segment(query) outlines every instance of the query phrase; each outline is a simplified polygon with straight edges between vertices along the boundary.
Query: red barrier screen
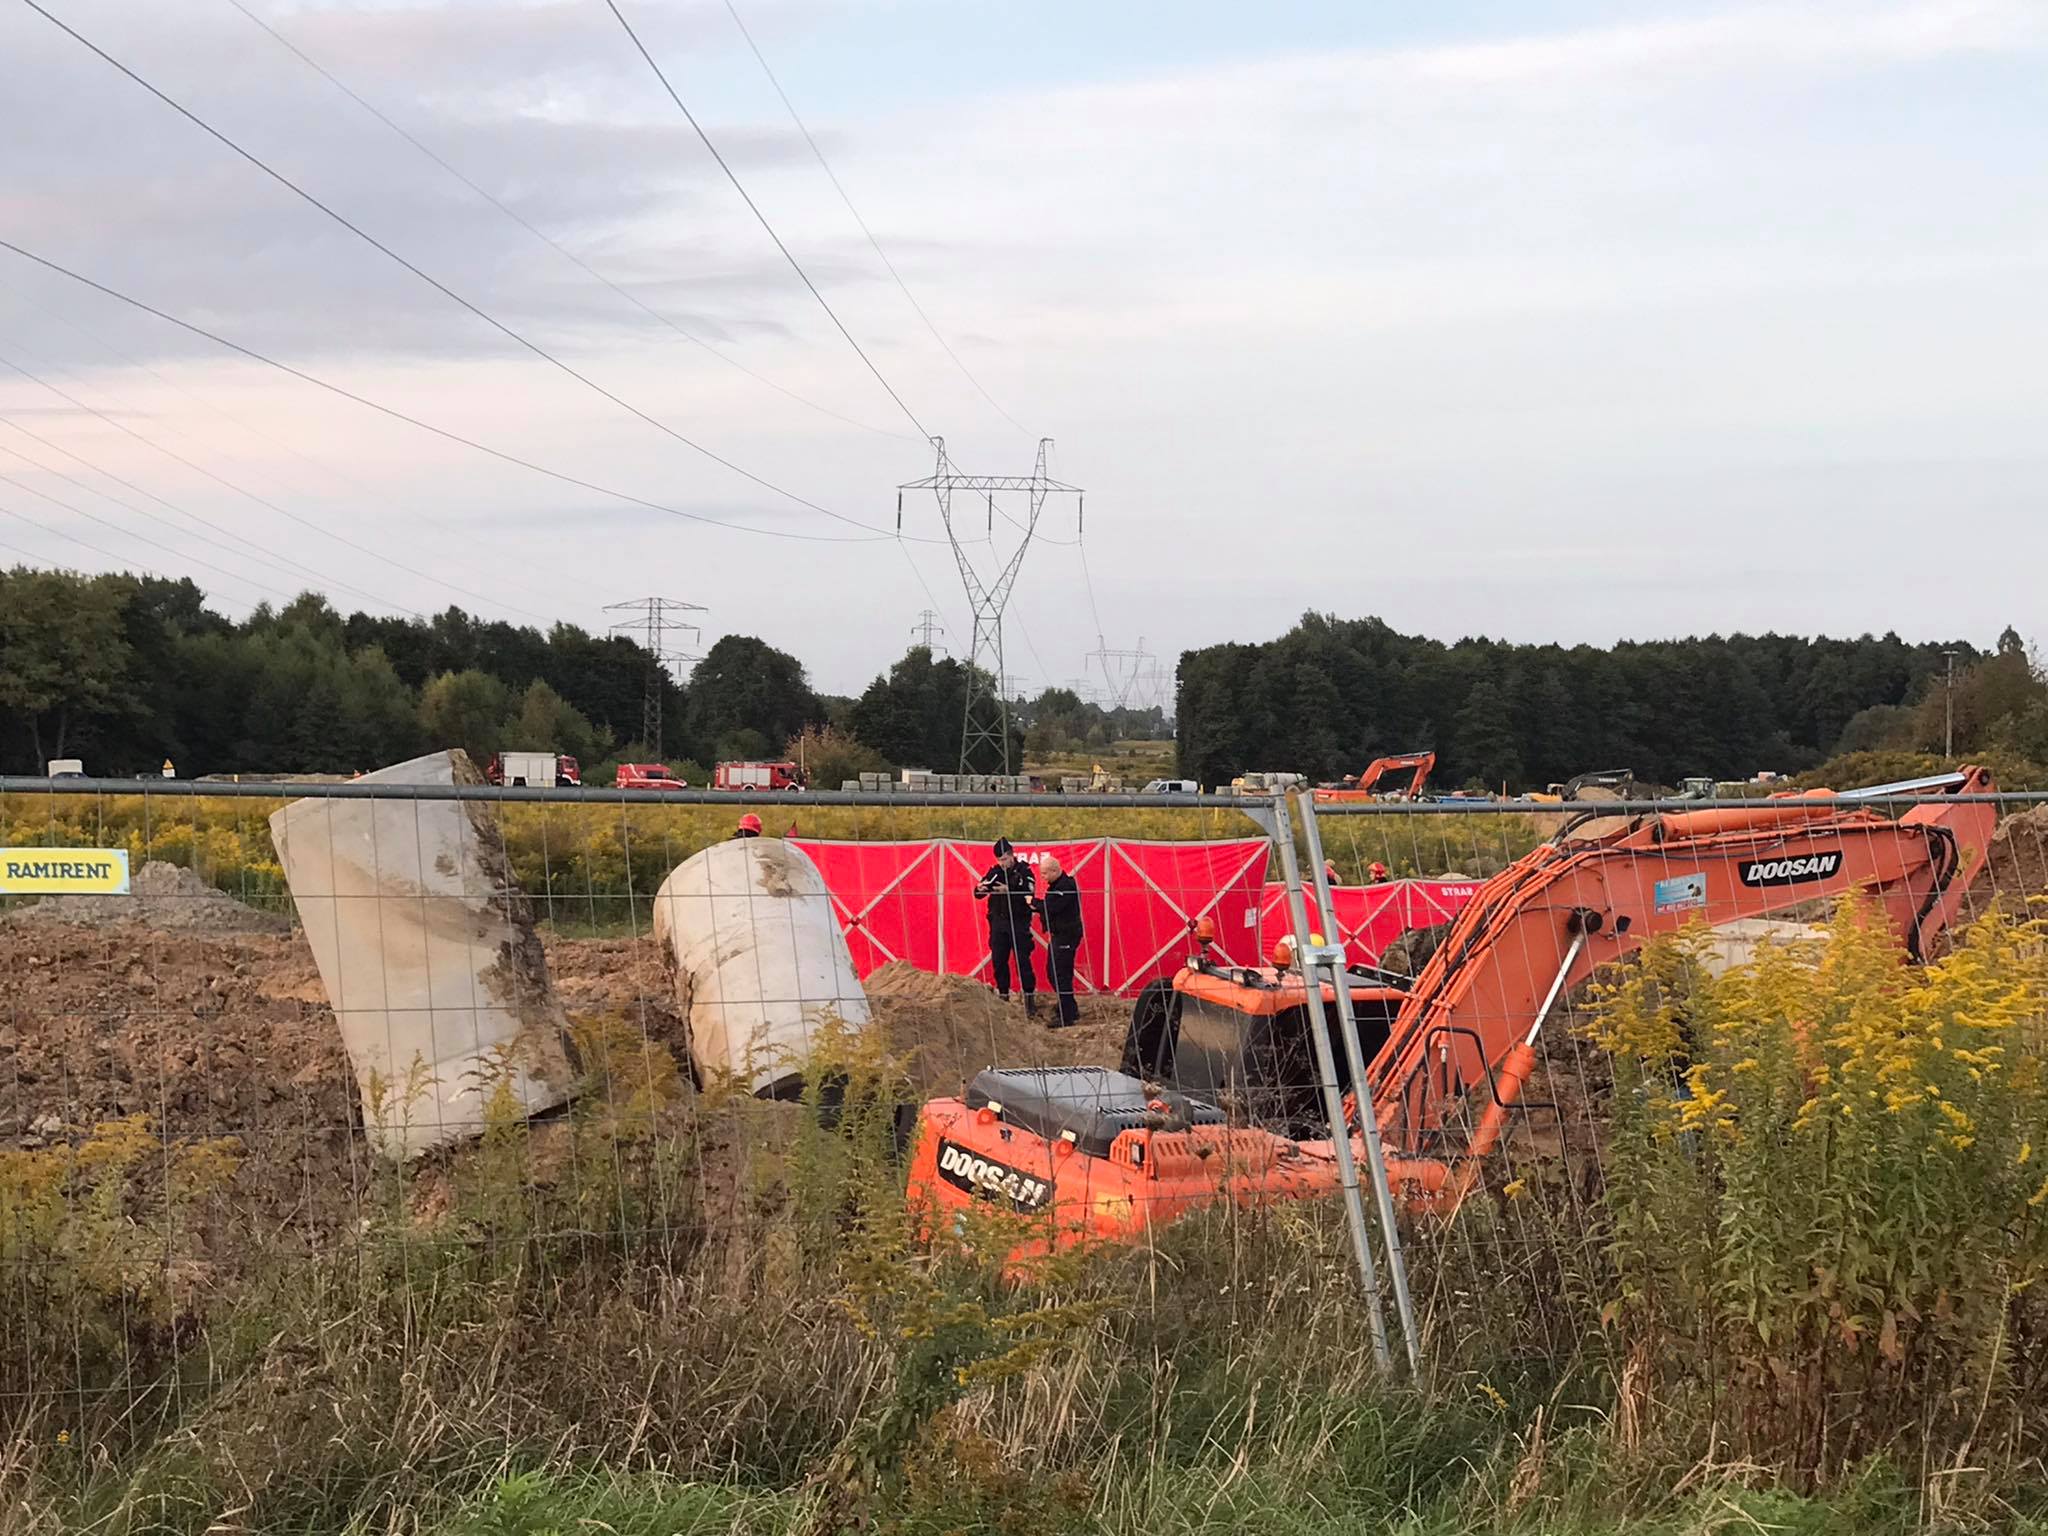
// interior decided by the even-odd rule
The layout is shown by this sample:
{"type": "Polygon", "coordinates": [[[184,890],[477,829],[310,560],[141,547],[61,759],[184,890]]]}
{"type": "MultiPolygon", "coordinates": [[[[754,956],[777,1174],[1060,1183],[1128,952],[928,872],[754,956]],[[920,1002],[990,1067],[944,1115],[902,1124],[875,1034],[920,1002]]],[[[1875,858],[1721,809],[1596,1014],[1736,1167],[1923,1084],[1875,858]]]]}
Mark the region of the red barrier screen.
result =
{"type": "MultiPolygon", "coordinates": [[[[1217,957],[1239,965],[1258,963],[1260,894],[1269,846],[1263,839],[1167,844],[1100,837],[1081,842],[1017,843],[1019,857],[1035,866],[1052,853],[1081,888],[1086,935],[1075,969],[1078,990],[1133,995],[1153,978],[1172,975],[1192,951],[1193,927],[1205,916],[1215,924],[1217,957]]],[[[993,860],[987,844],[946,839],[904,843],[848,843],[791,839],[819,867],[861,977],[892,961],[905,961],[922,969],[987,979],[990,961],[985,910],[971,890],[993,860]]]]}
{"type": "MultiPolygon", "coordinates": [[[[1400,933],[1451,921],[1480,888],[1480,881],[1408,880],[1386,881],[1368,886],[1333,886],[1336,932],[1325,935],[1343,943],[1350,963],[1373,965],[1400,933]]],[[[1259,909],[1260,946],[1268,954],[1276,941],[1290,931],[1284,885],[1269,882],[1261,891],[1259,909]]]]}

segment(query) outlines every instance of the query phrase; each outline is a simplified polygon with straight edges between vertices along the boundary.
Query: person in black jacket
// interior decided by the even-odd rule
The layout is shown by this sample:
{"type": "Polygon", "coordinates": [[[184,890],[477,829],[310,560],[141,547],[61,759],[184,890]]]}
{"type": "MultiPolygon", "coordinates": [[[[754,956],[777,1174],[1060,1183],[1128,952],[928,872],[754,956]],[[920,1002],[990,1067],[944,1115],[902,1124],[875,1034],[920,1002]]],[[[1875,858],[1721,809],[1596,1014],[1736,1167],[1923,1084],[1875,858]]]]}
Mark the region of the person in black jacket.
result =
{"type": "Polygon", "coordinates": [[[993,846],[996,861],[973,888],[974,898],[986,901],[992,973],[998,995],[1006,1001],[1011,994],[1011,961],[1014,956],[1027,1013],[1035,1015],[1036,980],[1032,960],[1033,937],[1031,925],[1035,903],[1036,877],[1033,869],[1016,858],[1012,844],[1007,838],[998,838],[993,846]]]}
{"type": "Polygon", "coordinates": [[[1078,951],[1084,937],[1081,895],[1074,877],[1064,872],[1056,857],[1048,854],[1040,861],[1045,883],[1038,909],[1048,943],[1048,976],[1057,996],[1057,1017],[1053,1027],[1068,1027],[1078,1022],[1078,1007],[1074,992],[1074,977],[1078,951]]]}

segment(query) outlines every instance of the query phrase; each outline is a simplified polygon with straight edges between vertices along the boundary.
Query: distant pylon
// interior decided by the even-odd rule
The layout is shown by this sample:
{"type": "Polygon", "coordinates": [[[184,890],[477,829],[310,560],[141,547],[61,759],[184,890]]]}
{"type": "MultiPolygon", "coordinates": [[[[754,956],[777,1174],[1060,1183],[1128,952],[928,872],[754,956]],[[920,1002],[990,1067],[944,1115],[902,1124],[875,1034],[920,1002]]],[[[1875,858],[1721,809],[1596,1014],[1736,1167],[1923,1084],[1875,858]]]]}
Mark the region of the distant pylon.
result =
{"type": "Polygon", "coordinates": [[[1133,692],[1146,676],[1148,663],[1155,663],[1151,670],[1156,673],[1156,664],[1141,635],[1135,649],[1113,649],[1108,647],[1102,636],[1098,633],[1098,647],[1086,656],[1101,669],[1107,708],[1127,708],[1133,692]]]}
{"type": "Polygon", "coordinates": [[[643,703],[642,738],[647,747],[658,755],[663,754],[663,702],[669,661],[695,659],[667,649],[665,637],[668,633],[688,630],[694,638],[702,638],[698,625],[669,616],[676,613],[709,611],[702,605],[654,596],[605,606],[607,611],[630,612],[638,616],[613,624],[612,633],[630,632],[640,639],[649,659],[643,703]]]}
{"type": "Polygon", "coordinates": [[[912,626],[910,633],[918,639],[921,646],[935,656],[941,654],[944,648],[936,643],[935,636],[945,633],[945,627],[934,609],[927,608],[920,611],[917,623],[912,626]]]}
{"type": "Polygon", "coordinates": [[[898,529],[902,518],[902,492],[914,489],[932,489],[970,602],[972,624],[959,771],[971,773],[990,747],[1000,752],[1002,774],[1010,773],[1009,709],[1002,695],[1005,676],[1002,629],[1003,613],[1049,494],[1072,494],[1081,498],[1081,489],[1050,479],[1045,471],[1050,438],[1040,440],[1033,473],[1025,476],[975,476],[956,471],[948,461],[943,438],[932,438],[937,460],[932,476],[899,486],[898,529]],[[987,511],[985,531],[992,550],[998,550],[994,575],[985,579],[972,565],[954,524],[954,495],[961,491],[982,493],[987,511]],[[1027,511],[1022,523],[1004,512],[1003,520],[1019,532],[1019,540],[1006,558],[1000,554],[993,532],[999,495],[1023,496],[1027,511]]]}

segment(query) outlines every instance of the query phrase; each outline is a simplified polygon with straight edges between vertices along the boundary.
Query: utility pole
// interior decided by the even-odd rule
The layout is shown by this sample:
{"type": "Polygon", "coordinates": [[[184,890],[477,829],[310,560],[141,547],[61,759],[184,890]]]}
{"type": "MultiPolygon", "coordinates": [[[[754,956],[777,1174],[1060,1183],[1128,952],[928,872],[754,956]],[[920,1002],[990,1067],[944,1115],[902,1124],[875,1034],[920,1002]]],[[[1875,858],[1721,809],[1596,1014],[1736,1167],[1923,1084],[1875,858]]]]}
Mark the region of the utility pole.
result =
{"type": "Polygon", "coordinates": [[[944,649],[935,643],[935,636],[945,633],[945,628],[935,610],[927,608],[920,611],[917,623],[912,626],[910,633],[919,640],[919,644],[935,657],[944,649]]]}
{"type": "Polygon", "coordinates": [[[1954,694],[1954,666],[1957,653],[1954,649],[1946,649],[1942,653],[1946,662],[1944,697],[1945,708],[1944,759],[1953,761],[1954,694]]]}
{"type": "Polygon", "coordinates": [[[1001,619],[1048,496],[1068,493],[1077,497],[1077,526],[1081,516],[1081,489],[1049,478],[1045,468],[1052,439],[1040,439],[1033,473],[1020,476],[981,476],[961,473],[948,461],[943,438],[934,436],[935,470],[931,476],[899,486],[898,532],[902,522],[903,491],[932,490],[970,603],[972,623],[959,771],[967,774],[990,747],[1000,751],[1002,774],[1011,772],[1008,706],[1001,694],[1005,678],[1001,619]],[[994,574],[985,578],[971,563],[955,520],[955,497],[964,492],[986,499],[986,537],[994,554],[994,574]],[[1020,536],[1006,557],[995,536],[999,495],[1022,499],[1023,522],[1004,511],[1001,519],[1020,536]]]}
{"type": "Polygon", "coordinates": [[[694,640],[702,638],[698,625],[671,615],[709,611],[702,605],[654,596],[605,606],[607,611],[629,613],[636,616],[613,624],[612,634],[629,634],[639,639],[649,658],[643,703],[642,738],[648,748],[658,756],[663,755],[663,700],[668,679],[667,664],[673,660],[692,660],[697,658],[668,650],[665,637],[669,633],[688,630],[694,640]]]}

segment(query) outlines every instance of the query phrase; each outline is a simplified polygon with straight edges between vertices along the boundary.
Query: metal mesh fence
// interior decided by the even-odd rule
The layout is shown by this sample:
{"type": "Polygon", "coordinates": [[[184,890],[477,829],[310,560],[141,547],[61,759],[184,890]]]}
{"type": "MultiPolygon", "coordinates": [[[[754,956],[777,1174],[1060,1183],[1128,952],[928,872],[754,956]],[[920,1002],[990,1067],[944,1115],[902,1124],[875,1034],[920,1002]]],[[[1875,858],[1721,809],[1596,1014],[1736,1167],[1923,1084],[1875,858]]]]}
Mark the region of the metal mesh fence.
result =
{"type": "MultiPolygon", "coordinates": [[[[570,1293],[600,1260],[628,1265],[678,1307],[718,1286],[772,1299],[779,1265],[817,1273],[843,1257],[849,1231],[890,1230],[906,1286],[934,1244],[996,1245],[1024,1260],[1091,1242],[1168,1254],[1168,1289],[1213,1264],[1250,1294],[1274,1287],[1251,1250],[1274,1223],[1306,1230],[1313,1264],[1288,1276],[1351,1317],[1331,1338],[1367,1357],[1374,1311],[1427,1375],[1603,1352],[1598,1306],[1614,1289],[1604,1156],[1619,1094],[1646,1091],[1589,1026],[1591,1001],[1652,936],[1690,933],[1700,975],[1824,939],[1846,910],[1915,959],[1939,958],[1979,916],[2021,913],[2048,885],[2048,821],[2037,798],[1935,790],[1850,804],[1335,805],[1146,800],[608,797],[522,792],[159,785],[0,791],[0,845],[21,869],[100,851],[126,856],[125,892],[5,896],[0,921],[0,1392],[14,1423],[118,1425],[245,1379],[249,1358],[230,1344],[254,1297],[309,1329],[355,1329],[395,1290],[411,1298],[402,1336],[450,1350],[478,1316],[435,1313],[417,1277],[515,1272],[570,1293]],[[1365,1123],[1374,1125],[1414,1313],[1403,1328],[1365,1123]],[[1378,1297],[1351,1272],[1362,1233],[1378,1297]],[[760,840],[732,836],[747,809],[765,823],[760,840]],[[1370,1091],[1349,1064],[1346,1012],[1370,1091]]],[[[1158,1263],[1124,1279],[1121,1306],[1158,1311],[1158,1263]]],[[[1684,1041],[1654,1068],[1683,1100],[1693,1063],[1684,1041]]],[[[652,1369],[621,1339],[616,1372],[652,1369]]]]}

